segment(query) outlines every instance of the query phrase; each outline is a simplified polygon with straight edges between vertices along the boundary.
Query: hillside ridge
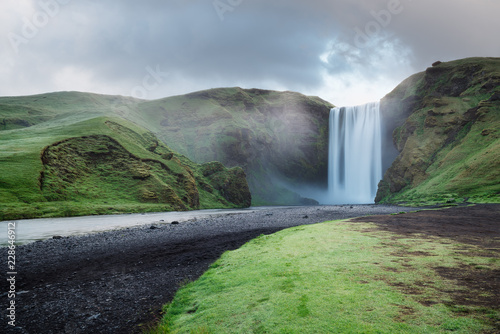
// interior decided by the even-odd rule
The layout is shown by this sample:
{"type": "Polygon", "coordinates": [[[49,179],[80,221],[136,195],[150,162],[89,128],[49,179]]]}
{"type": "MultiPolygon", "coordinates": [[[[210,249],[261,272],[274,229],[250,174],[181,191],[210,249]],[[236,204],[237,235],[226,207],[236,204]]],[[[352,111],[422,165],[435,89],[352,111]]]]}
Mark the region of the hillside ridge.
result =
{"type": "Polygon", "coordinates": [[[500,124],[500,58],[468,58],[450,62],[437,62],[425,71],[414,75],[404,81],[382,100],[381,107],[385,118],[391,120],[389,128],[393,130],[392,136],[398,155],[380,183],[376,202],[387,203],[477,202],[500,202],[500,196],[500,124]]]}
{"type": "Polygon", "coordinates": [[[67,115],[61,118],[57,117],[26,128],[0,131],[0,158],[3,162],[0,166],[0,220],[27,218],[135,212],[247,207],[251,204],[251,196],[244,171],[239,167],[227,168],[220,163],[215,171],[209,172],[214,167],[210,164],[200,165],[177,153],[164,144],[151,132],[122,118],[103,116],[87,115],[85,120],[67,115]]]}

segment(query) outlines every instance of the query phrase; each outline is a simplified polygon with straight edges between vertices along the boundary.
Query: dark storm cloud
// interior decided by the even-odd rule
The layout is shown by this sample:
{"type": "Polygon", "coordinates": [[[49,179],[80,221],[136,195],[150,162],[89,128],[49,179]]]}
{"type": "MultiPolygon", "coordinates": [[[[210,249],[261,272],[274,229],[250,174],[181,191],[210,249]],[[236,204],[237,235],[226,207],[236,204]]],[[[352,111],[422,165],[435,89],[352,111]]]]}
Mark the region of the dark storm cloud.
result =
{"type": "Polygon", "coordinates": [[[381,0],[326,1],[201,0],[145,1],[6,0],[0,6],[0,32],[3,37],[0,54],[4,60],[0,66],[0,73],[6,80],[0,84],[0,95],[16,95],[58,90],[88,90],[103,93],[131,95],[136,87],[152,86],[150,71],[158,71],[161,75],[147,97],[152,98],[220,86],[239,86],[297,90],[309,93],[328,94],[329,89],[338,91],[331,96],[339,97],[338,90],[360,88],[378,85],[382,89],[396,84],[414,71],[422,70],[435,60],[448,60],[472,56],[500,56],[500,48],[496,34],[500,27],[496,15],[500,10],[500,3],[495,0],[445,0],[441,1],[381,0]],[[30,23],[37,30],[36,34],[27,35],[30,23]]]}

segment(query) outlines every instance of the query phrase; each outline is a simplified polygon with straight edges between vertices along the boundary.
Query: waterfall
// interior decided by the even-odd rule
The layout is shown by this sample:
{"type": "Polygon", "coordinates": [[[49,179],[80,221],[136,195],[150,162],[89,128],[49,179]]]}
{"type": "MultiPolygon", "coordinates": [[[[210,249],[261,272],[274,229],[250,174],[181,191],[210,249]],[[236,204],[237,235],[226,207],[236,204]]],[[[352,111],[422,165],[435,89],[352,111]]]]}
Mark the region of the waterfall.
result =
{"type": "Polygon", "coordinates": [[[329,201],[333,204],[361,204],[374,203],[378,184],[382,177],[382,148],[380,113],[380,102],[375,102],[359,106],[351,107],[333,108],[330,112],[330,124],[328,178],[328,191],[329,201]]]}

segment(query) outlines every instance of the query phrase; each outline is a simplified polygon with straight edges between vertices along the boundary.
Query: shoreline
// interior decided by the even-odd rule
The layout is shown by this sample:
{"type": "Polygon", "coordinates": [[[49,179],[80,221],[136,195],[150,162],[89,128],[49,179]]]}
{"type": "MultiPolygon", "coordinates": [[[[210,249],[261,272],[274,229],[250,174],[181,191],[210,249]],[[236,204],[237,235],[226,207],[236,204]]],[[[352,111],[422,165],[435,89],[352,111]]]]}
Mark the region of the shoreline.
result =
{"type": "MultiPolygon", "coordinates": [[[[357,206],[374,206],[393,207],[405,208],[400,206],[392,205],[368,204],[345,204],[343,205],[290,206],[267,206],[253,207],[238,209],[211,209],[180,211],[154,212],[119,214],[64,217],[39,218],[27,219],[19,219],[0,221],[0,226],[15,223],[16,229],[16,245],[20,246],[35,242],[43,241],[54,238],[62,238],[82,236],[105,232],[116,231],[124,229],[148,227],[152,225],[160,226],[172,223],[181,223],[201,219],[210,219],[228,215],[241,214],[246,214],[266,210],[305,209],[309,207],[336,207],[341,208],[345,207],[354,208],[357,206]]],[[[0,235],[0,248],[8,246],[8,239],[7,235],[0,235]]],[[[412,209],[426,209],[424,207],[412,209]]]]}
{"type": "MultiPolygon", "coordinates": [[[[143,226],[155,224],[162,225],[174,222],[183,222],[196,219],[215,217],[222,215],[238,213],[246,213],[258,210],[261,208],[249,208],[247,209],[214,209],[182,211],[175,211],[151,213],[138,213],[107,215],[79,216],[69,217],[47,218],[21,219],[16,220],[0,221],[0,226],[15,222],[18,237],[16,241],[18,245],[24,245],[33,242],[41,241],[53,238],[54,236],[61,237],[72,237],[131,228],[139,228],[143,226]]],[[[0,235],[0,247],[6,247],[8,239],[5,235],[0,235]]]]}

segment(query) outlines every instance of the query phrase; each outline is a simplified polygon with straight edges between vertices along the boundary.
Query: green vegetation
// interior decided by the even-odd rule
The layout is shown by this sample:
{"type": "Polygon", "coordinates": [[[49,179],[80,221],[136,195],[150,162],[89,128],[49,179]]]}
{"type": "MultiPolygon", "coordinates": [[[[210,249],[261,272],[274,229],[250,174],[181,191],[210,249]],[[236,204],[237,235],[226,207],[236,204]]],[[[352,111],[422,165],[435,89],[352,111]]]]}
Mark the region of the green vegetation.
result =
{"type": "MultiPolygon", "coordinates": [[[[318,98],[291,92],[280,92],[236,87],[203,91],[151,101],[123,97],[73,92],[64,92],[21,97],[0,97],[0,219],[61,215],[239,206],[249,206],[250,195],[242,179],[246,174],[253,205],[270,205],[316,204],[314,200],[300,197],[294,190],[305,186],[327,187],[328,117],[331,104],[318,98]],[[206,170],[192,162],[203,163],[217,161],[232,168],[219,175],[203,176],[206,170]],[[42,164],[41,153],[47,148],[47,162],[42,164]]],[[[500,62],[499,58],[471,58],[437,65],[408,78],[382,100],[382,112],[400,153],[380,183],[376,202],[424,205],[437,203],[500,202],[500,62]]]]}
{"type": "Polygon", "coordinates": [[[135,100],[80,93],[56,93],[37,96],[14,98],[0,98],[0,117],[6,130],[0,131],[0,220],[26,218],[131,212],[160,211],[215,208],[245,207],[250,205],[250,195],[243,170],[237,167],[228,169],[221,165],[216,182],[202,174],[207,167],[194,163],[184,156],[178,154],[159,141],[153,133],[117,115],[116,110],[125,110],[135,100]],[[22,119],[26,122],[18,122],[13,119],[22,119]]]}
{"type": "Polygon", "coordinates": [[[292,92],[282,92],[254,89],[235,88],[212,89],[143,103],[139,105],[140,114],[145,126],[156,134],[173,149],[187,156],[197,162],[219,161],[228,166],[240,166],[246,171],[254,205],[286,205],[311,203],[289,189],[306,184],[326,187],[328,162],[328,122],[329,112],[333,105],[316,97],[311,97],[292,92]]]}
{"type": "MultiPolygon", "coordinates": [[[[165,315],[159,326],[147,333],[383,333],[466,333],[493,332],[495,323],[500,320],[500,310],[477,305],[473,302],[461,303],[454,297],[464,291],[456,282],[456,275],[445,275],[458,270],[479,274],[492,274],[500,269],[500,263],[485,249],[443,238],[421,238],[417,235],[408,238],[374,228],[374,224],[343,221],[325,223],[288,229],[269,236],[262,235],[235,251],[226,252],[201,278],[181,288],[171,303],[164,307],[165,315]]],[[[469,291],[473,297],[476,293],[483,298],[495,299],[491,293],[478,287],[478,291],[469,291]]]]}
{"type": "MultiPolygon", "coordinates": [[[[1,154],[12,155],[22,145],[38,149],[31,152],[33,161],[44,146],[72,137],[106,134],[93,129],[90,120],[99,117],[108,117],[134,123],[133,125],[124,124],[124,128],[134,128],[133,132],[143,133],[149,131],[141,141],[140,150],[153,148],[144,146],[161,141],[177,152],[198,163],[218,161],[229,167],[241,167],[247,176],[250,189],[254,195],[253,205],[278,204],[286,205],[312,203],[290,189],[303,183],[325,186],[327,176],[328,114],[332,105],[318,98],[291,92],[281,92],[253,89],[246,90],[235,87],[209,90],[157,100],[147,101],[123,97],[74,92],[64,92],[21,97],[0,97],[0,126],[1,154]],[[34,143],[26,142],[28,137],[33,138],[34,143]],[[19,142],[13,142],[14,138],[20,138],[19,142]],[[275,182],[276,178],[280,180],[279,184],[275,182]]],[[[40,172],[40,165],[30,163],[21,168],[30,168],[23,174],[30,175],[40,172]]],[[[118,134],[134,141],[140,138],[125,130],[118,134]]],[[[0,181],[0,197],[12,196],[5,188],[0,181]]]]}
{"type": "Polygon", "coordinates": [[[382,203],[404,203],[414,205],[425,205],[439,203],[483,202],[500,203],[500,138],[500,58],[471,58],[437,65],[409,78],[384,98],[383,103],[389,116],[396,120],[393,136],[400,155],[389,169],[380,185],[376,201],[382,203]],[[400,119],[402,115],[406,115],[404,120],[400,119]]]}

